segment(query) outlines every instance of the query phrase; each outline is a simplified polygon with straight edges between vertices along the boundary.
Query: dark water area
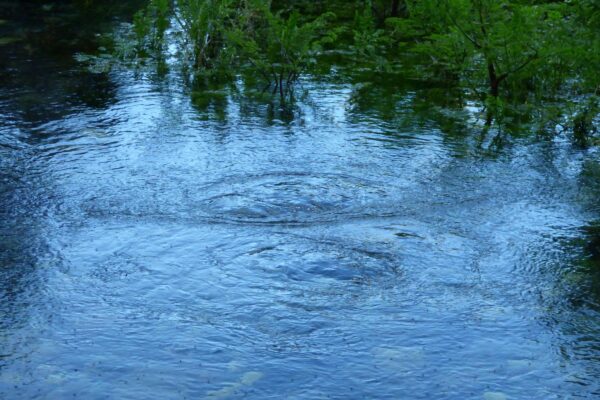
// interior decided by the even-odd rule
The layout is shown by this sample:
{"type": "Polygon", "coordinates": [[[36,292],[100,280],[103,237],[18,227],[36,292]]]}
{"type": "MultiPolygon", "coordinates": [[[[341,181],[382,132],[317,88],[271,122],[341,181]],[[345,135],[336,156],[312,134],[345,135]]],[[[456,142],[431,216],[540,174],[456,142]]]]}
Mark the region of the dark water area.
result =
{"type": "Polygon", "coordinates": [[[114,24],[127,7],[96,12],[94,21],[82,25],[82,11],[60,3],[0,2],[0,161],[0,399],[204,399],[246,398],[257,399],[591,399],[600,397],[600,181],[599,150],[574,148],[567,138],[496,134],[468,123],[470,104],[460,104],[448,89],[393,82],[364,84],[342,79],[303,81],[308,92],[290,112],[232,92],[190,96],[175,76],[161,78],[119,69],[95,75],[74,60],[75,53],[93,48],[94,34],[114,24]]]}

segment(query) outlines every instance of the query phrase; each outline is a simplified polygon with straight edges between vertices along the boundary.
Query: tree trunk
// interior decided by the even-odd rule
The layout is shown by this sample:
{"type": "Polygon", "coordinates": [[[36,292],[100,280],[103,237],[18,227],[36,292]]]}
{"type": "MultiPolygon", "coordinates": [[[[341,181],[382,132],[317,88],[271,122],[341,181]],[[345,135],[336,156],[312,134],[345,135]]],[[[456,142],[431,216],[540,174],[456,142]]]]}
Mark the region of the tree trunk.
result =
{"type": "Polygon", "coordinates": [[[493,63],[488,63],[488,70],[490,89],[490,94],[495,97],[498,97],[499,93],[499,89],[500,81],[499,77],[497,75],[495,67],[494,67],[493,63]]]}
{"type": "Polygon", "coordinates": [[[393,0],[392,2],[391,13],[391,17],[398,17],[399,11],[400,0],[393,0]]]}
{"type": "Polygon", "coordinates": [[[408,14],[406,6],[405,0],[392,0],[391,13],[391,17],[408,17],[408,14]]]}

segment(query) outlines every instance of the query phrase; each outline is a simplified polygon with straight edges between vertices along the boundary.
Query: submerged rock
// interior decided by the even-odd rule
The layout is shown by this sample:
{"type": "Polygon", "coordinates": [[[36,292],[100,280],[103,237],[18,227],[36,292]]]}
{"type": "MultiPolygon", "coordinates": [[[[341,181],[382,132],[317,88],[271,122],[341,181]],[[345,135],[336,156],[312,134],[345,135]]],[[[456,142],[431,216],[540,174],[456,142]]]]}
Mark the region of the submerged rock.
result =
{"type": "Polygon", "coordinates": [[[251,371],[244,374],[241,379],[237,382],[231,383],[219,390],[207,393],[207,398],[212,399],[224,399],[232,397],[245,387],[251,386],[263,377],[264,373],[257,371],[251,371]]]}
{"type": "Polygon", "coordinates": [[[504,393],[500,392],[485,392],[483,396],[484,400],[508,400],[508,398],[504,393]]]}

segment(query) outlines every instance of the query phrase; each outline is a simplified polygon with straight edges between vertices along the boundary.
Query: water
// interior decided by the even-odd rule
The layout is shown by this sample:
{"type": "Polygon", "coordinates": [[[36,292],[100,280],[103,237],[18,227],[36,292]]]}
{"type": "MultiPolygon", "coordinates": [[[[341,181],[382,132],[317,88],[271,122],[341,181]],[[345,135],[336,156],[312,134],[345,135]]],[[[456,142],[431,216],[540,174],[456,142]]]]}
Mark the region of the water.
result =
{"type": "MultiPolygon", "coordinates": [[[[369,86],[359,89],[350,82],[304,82],[310,93],[291,115],[254,100],[222,95],[192,101],[176,78],[159,79],[119,70],[103,75],[91,74],[71,59],[82,41],[47,49],[35,41],[52,30],[44,24],[40,32],[28,32],[20,42],[1,46],[0,131],[0,399],[47,399],[231,398],[546,399],[594,398],[600,395],[600,279],[592,261],[581,261],[588,251],[586,229],[599,215],[597,150],[575,150],[566,140],[513,136],[494,139],[445,115],[443,89],[369,86]]],[[[19,31],[31,21],[12,22],[1,29],[19,31]]]]}

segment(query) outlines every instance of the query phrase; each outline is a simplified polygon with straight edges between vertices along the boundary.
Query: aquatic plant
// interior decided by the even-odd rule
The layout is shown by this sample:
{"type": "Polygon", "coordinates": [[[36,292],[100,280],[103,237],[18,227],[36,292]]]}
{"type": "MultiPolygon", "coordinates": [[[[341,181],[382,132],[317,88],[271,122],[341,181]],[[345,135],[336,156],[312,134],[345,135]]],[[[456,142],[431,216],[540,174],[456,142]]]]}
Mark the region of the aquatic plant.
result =
{"type": "Polygon", "coordinates": [[[250,12],[245,15],[244,24],[227,33],[227,40],[236,47],[238,57],[243,67],[248,68],[260,74],[268,85],[284,99],[293,89],[293,85],[310,65],[316,62],[315,57],[323,44],[332,42],[336,36],[335,31],[326,31],[327,24],[335,16],[331,13],[326,13],[311,21],[302,23],[299,12],[293,11],[289,16],[284,16],[283,12],[273,12],[269,4],[263,1],[254,1],[248,4],[250,12]]]}
{"type": "Polygon", "coordinates": [[[240,77],[249,85],[258,83],[283,99],[289,98],[298,80],[322,59],[323,54],[337,54],[335,62],[352,71],[393,72],[412,80],[433,81],[461,88],[486,108],[485,126],[508,119],[502,113],[525,112],[541,115],[539,126],[551,126],[550,119],[562,126],[569,126],[577,143],[587,142],[597,123],[598,108],[584,106],[592,95],[600,93],[600,6],[595,0],[551,1],[437,0],[366,0],[326,2],[263,0],[148,0],[147,6],[135,15],[129,40],[115,39],[115,47],[125,59],[129,55],[139,60],[153,58],[160,61],[170,56],[198,88],[210,82],[233,82],[240,77]]]}
{"type": "Polygon", "coordinates": [[[352,53],[356,60],[361,60],[363,64],[369,65],[378,70],[385,70],[391,64],[385,55],[389,42],[389,38],[384,30],[377,26],[376,22],[376,18],[373,11],[373,3],[367,0],[361,10],[356,10],[352,28],[352,46],[351,44],[352,53]]]}

